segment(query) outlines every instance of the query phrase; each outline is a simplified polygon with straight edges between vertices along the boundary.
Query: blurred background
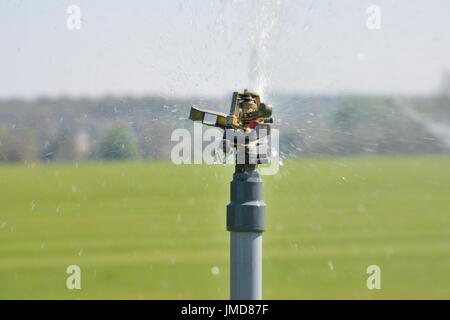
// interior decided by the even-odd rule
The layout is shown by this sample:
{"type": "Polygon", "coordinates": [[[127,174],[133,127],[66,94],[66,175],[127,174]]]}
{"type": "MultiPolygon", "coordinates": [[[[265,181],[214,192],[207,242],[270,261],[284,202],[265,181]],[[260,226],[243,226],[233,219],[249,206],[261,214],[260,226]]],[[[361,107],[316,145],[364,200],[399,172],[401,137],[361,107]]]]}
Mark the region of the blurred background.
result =
{"type": "Polygon", "coordinates": [[[228,298],[228,235],[225,229],[225,211],[233,167],[171,164],[172,132],[178,128],[193,129],[192,123],[187,119],[191,105],[227,111],[233,91],[254,90],[274,106],[275,127],[280,130],[280,153],[282,164],[279,174],[265,178],[265,196],[268,206],[268,229],[264,239],[264,297],[273,299],[332,298],[450,298],[450,59],[450,3],[444,0],[420,1],[295,1],[291,0],[141,1],[42,1],[10,0],[0,3],[0,219],[0,298],[140,298],[145,299],[228,298]],[[82,269],[82,290],[66,289],[66,267],[74,264],[82,269]],[[368,290],[366,267],[376,264],[382,269],[382,289],[368,290]]]}

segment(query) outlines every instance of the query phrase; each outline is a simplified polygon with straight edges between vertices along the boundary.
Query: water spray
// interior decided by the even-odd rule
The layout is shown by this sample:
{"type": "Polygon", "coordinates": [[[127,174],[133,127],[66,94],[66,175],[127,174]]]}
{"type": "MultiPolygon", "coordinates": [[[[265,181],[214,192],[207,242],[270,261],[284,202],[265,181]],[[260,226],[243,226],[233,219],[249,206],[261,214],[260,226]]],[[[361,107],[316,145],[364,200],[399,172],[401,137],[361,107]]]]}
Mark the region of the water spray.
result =
{"type": "Polygon", "coordinates": [[[228,115],[223,113],[192,107],[189,118],[194,121],[198,121],[206,125],[218,127],[224,129],[223,150],[226,154],[230,154],[234,157],[235,169],[231,183],[230,202],[227,206],[226,228],[230,233],[230,299],[235,300],[257,300],[262,298],[262,234],[266,228],[266,206],[262,198],[262,181],[257,166],[268,163],[270,151],[266,148],[260,148],[268,138],[272,122],[272,107],[260,101],[260,95],[246,91],[241,93],[237,92],[233,93],[230,111],[228,115]]]}

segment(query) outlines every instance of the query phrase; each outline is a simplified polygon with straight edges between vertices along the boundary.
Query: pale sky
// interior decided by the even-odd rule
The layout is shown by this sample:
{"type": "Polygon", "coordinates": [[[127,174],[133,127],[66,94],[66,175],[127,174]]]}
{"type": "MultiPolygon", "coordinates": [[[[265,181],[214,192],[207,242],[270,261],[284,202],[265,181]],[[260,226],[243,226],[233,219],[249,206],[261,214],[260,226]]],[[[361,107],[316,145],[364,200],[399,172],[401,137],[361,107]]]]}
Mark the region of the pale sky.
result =
{"type": "Polygon", "coordinates": [[[269,31],[262,43],[267,50],[265,69],[267,91],[284,91],[314,94],[355,93],[392,94],[430,94],[437,90],[444,70],[450,70],[450,0],[339,0],[265,0],[128,0],[80,0],[64,1],[42,0],[1,0],[0,8],[0,98],[70,95],[74,96],[131,95],[160,94],[169,96],[184,95],[222,95],[251,86],[249,82],[250,58],[259,22],[269,31]],[[368,5],[378,5],[381,11],[381,30],[369,30],[365,24],[368,16],[366,12],[368,5]],[[68,16],[66,12],[68,5],[77,5],[81,10],[81,30],[69,30],[66,25],[68,16]]]}

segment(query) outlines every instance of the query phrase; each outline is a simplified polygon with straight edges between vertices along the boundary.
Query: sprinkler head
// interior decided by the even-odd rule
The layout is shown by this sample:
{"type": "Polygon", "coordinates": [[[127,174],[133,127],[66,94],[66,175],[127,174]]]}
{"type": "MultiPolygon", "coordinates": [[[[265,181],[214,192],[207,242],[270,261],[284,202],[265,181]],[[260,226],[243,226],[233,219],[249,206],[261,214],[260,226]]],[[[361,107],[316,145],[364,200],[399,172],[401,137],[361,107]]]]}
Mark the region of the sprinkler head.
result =
{"type": "MultiPolygon", "coordinates": [[[[266,139],[270,133],[270,127],[273,122],[272,115],[272,106],[261,102],[258,94],[249,92],[246,90],[243,92],[234,92],[233,95],[229,114],[222,113],[199,108],[192,106],[190,113],[190,120],[197,121],[209,126],[219,127],[225,130],[223,147],[224,151],[230,149],[230,146],[235,149],[244,146],[244,163],[240,163],[236,159],[236,164],[255,166],[262,163],[268,163],[269,160],[266,154],[258,154],[258,148],[262,140],[266,139]]],[[[238,149],[235,154],[239,153],[238,149]]]]}

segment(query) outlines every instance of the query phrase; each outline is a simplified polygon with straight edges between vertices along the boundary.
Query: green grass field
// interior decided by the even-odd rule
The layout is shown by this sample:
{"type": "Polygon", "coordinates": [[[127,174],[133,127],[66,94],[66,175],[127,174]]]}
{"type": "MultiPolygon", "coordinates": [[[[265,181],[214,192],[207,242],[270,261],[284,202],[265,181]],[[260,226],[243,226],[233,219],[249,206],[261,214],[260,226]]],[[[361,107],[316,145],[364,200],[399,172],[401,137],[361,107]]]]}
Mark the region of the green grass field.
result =
{"type": "MultiPolygon", "coordinates": [[[[225,209],[228,199],[232,168],[219,166],[176,166],[166,163],[81,163],[73,164],[24,166],[14,165],[0,165],[0,298],[66,298],[219,299],[228,299],[228,235],[225,229],[225,209]],[[66,267],[75,264],[82,268],[82,290],[66,290],[66,267]],[[212,268],[220,272],[213,275],[212,268]]],[[[265,177],[264,193],[268,209],[268,231],[264,234],[263,296],[270,299],[343,298],[437,298],[450,299],[450,157],[363,157],[362,158],[308,159],[287,162],[276,176],[265,177]],[[373,264],[380,265],[382,272],[382,290],[369,291],[366,287],[366,267],[373,264]]]]}

